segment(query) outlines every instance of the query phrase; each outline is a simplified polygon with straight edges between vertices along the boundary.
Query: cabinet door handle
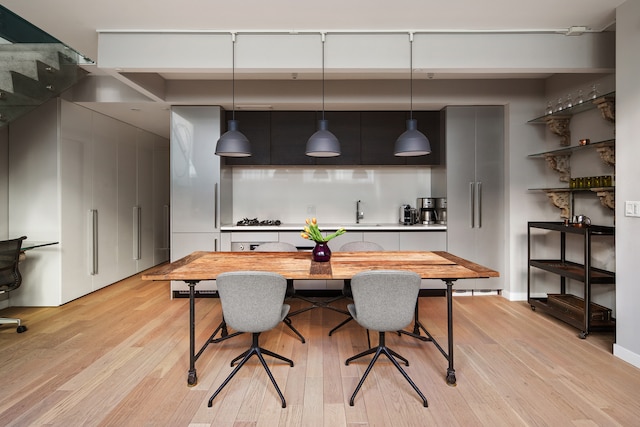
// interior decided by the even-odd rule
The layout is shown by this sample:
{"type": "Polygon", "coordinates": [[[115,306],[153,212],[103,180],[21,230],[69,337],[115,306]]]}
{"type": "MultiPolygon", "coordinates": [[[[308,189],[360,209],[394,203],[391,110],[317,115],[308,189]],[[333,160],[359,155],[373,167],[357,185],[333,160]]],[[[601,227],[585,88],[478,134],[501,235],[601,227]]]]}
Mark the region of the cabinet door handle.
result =
{"type": "Polygon", "coordinates": [[[218,229],[218,183],[215,183],[214,186],[214,229],[218,229]]]}
{"type": "Polygon", "coordinates": [[[133,209],[133,259],[137,260],[141,259],[141,206],[134,206],[133,209]]]}
{"type": "Polygon", "coordinates": [[[469,198],[470,227],[473,228],[475,227],[475,220],[474,222],[475,217],[474,213],[475,205],[475,192],[474,183],[470,181],[469,186],[469,198]]]}
{"type": "Polygon", "coordinates": [[[164,205],[163,208],[164,218],[163,237],[163,249],[168,249],[170,245],[170,206],[168,205],[164,205]]]}
{"type": "Polygon", "coordinates": [[[482,226],[482,182],[476,182],[476,210],[477,228],[481,228],[482,226]]]}
{"type": "Polygon", "coordinates": [[[89,260],[89,274],[94,275],[98,274],[98,211],[95,209],[90,209],[88,212],[88,237],[89,243],[88,245],[90,253],[89,260]]]}

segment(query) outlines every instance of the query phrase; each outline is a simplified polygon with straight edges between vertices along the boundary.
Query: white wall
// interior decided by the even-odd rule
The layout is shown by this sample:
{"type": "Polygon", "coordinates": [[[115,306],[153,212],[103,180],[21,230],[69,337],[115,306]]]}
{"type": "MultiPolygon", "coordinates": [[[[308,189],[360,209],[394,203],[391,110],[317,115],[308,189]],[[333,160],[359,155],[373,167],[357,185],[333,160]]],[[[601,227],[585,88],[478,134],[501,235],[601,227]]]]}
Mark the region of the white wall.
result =
{"type": "Polygon", "coordinates": [[[233,217],[234,223],[243,218],[278,219],[285,223],[303,223],[305,218],[316,217],[321,223],[344,224],[355,224],[356,200],[362,200],[361,208],[365,216],[361,223],[394,223],[399,221],[399,208],[401,204],[409,204],[415,208],[417,197],[441,197],[445,195],[431,193],[430,168],[426,167],[273,167],[267,168],[233,167],[233,217]]]}
{"type": "Polygon", "coordinates": [[[638,277],[638,265],[640,260],[637,242],[640,235],[640,218],[624,217],[624,200],[640,201],[640,168],[638,164],[640,157],[640,144],[638,140],[640,117],[640,86],[637,79],[640,74],[640,58],[637,53],[640,36],[640,27],[637,20],[640,15],[640,1],[629,0],[618,8],[617,13],[616,77],[617,81],[616,106],[616,167],[617,171],[616,204],[616,243],[617,273],[616,298],[617,310],[617,333],[614,354],[640,368],[640,311],[638,307],[640,300],[640,289],[638,277]]]}

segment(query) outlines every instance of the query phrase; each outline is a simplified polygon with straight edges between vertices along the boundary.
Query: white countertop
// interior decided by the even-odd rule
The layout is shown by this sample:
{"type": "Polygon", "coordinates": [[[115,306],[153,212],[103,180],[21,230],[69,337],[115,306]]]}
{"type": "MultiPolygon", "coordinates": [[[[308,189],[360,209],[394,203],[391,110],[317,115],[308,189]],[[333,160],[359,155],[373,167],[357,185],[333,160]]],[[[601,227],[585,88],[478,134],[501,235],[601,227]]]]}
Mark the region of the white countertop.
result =
{"type": "MultiPolygon", "coordinates": [[[[426,225],[421,224],[407,225],[396,223],[362,223],[358,224],[321,224],[320,231],[334,231],[341,227],[345,228],[348,231],[408,231],[412,232],[431,231],[446,231],[448,226],[440,224],[426,225]]],[[[263,231],[267,232],[280,231],[302,231],[305,224],[301,223],[284,223],[278,226],[240,226],[227,224],[221,226],[221,231],[263,231]]]]}

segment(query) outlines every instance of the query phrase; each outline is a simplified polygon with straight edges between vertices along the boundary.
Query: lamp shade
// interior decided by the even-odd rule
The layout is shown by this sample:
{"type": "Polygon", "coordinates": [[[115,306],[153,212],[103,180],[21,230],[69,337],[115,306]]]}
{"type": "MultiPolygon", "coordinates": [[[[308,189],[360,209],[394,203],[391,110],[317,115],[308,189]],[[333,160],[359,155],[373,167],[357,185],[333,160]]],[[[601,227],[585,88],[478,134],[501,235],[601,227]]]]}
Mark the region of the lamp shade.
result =
{"type": "Polygon", "coordinates": [[[318,130],[308,139],[306,147],[306,155],[313,157],[332,157],[339,156],[341,152],[340,144],[335,135],[328,130],[328,120],[318,120],[318,130]]]}
{"type": "Polygon", "coordinates": [[[417,156],[426,155],[431,153],[431,149],[429,140],[424,134],[417,130],[417,120],[413,119],[408,119],[406,123],[407,130],[399,136],[395,143],[394,154],[396,156],[417,156]]]}
{"type": "Polygon", "coordinates": [[[234,120],[228,120],[228,131],[221,136],[217,142],[215,154],[220,156],[235,157],[246,157],[251,156],[251,152],[250,143],[246,136],[239,131],[238,130],[238,121],[234,120]]]}

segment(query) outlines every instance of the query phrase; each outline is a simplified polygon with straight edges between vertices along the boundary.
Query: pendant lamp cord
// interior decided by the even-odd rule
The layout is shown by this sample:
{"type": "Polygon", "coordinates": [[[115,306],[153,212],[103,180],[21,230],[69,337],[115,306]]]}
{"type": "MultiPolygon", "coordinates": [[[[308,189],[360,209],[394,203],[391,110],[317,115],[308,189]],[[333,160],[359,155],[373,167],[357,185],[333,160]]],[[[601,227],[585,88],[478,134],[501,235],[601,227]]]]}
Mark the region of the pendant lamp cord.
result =
{"type": "Polygon", "coordinates": [[[324,111],[325,113],[325,33],[321,33],[322,47],[322,120],[326,119],[325,118],[324,111]]]}
{"type": "Polygon", "coordinates": [[[410,119],[413,119],[413,33],[410,33],[410,88],[410,119]]]}
{"type": "Polygon", "coordinates": [[[235,51],[236,37],[236,33],[232,33],[232,120],[235,120],[235,51]]]}

